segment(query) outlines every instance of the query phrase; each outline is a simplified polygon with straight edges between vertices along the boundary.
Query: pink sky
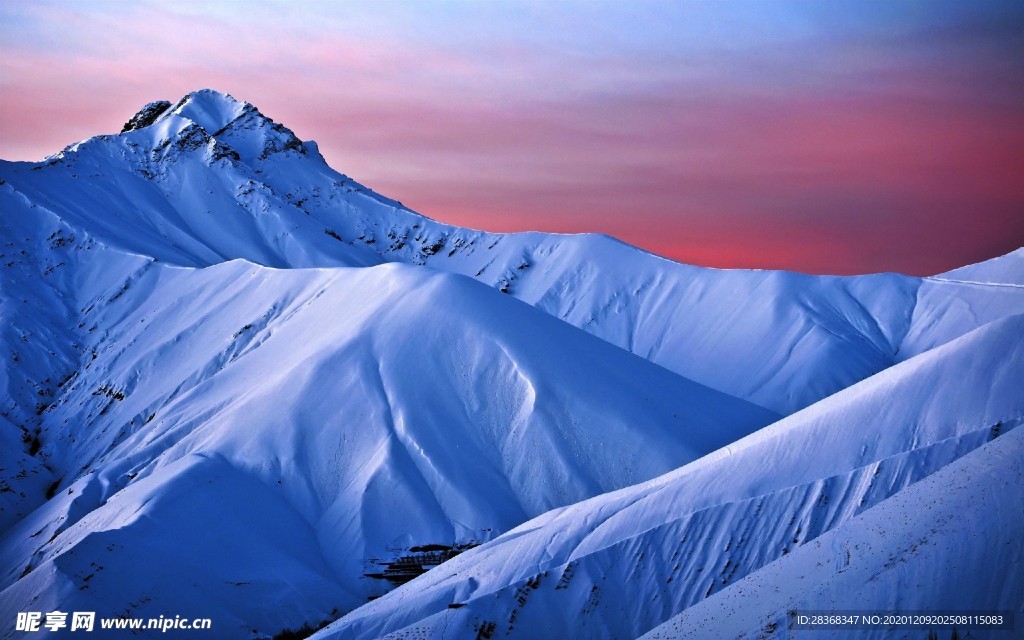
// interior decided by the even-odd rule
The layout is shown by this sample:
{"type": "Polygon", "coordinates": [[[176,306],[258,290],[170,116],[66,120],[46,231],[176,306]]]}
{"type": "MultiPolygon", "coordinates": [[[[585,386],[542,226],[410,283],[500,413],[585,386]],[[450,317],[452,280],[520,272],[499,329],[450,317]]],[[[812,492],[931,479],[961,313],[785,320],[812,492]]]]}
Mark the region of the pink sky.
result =
{"type": "Polygon", "coordinates": [[[683,262],[722,267],[786,268],[819,273],[890,271],[927,275],[1010,251],[1024,244],[1024,13],[1015,3],[825,3],[396,3],[188,3],[4,3],[0,9],[0,158],[32,161],[91,135],[113,132],[143,104],[209,86],[249,101],[305,139],[315,139],[333,167],[435,219],[490,230],[600,231],[683,262]]]}

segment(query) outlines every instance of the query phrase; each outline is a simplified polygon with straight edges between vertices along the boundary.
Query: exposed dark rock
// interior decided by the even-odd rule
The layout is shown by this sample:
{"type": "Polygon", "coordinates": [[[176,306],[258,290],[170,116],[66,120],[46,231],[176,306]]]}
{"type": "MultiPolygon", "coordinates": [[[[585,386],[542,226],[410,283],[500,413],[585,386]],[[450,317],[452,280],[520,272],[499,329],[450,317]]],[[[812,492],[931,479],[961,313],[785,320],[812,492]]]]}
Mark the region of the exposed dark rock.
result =
{"type": "Polygon", "coordinates": [[[168,110],[171,106],[170,101],[157,101],[146,105],[127,122],[123,126],[121,133],[140,129],[148,126],[154,123],[158,117],[168,110]]]}
{"type": "Polygon", "coordinates": [[[424,573],[428,570],[454,557],[467,550],[478,545],[474,542],[451,545],[437,544],[429,544],[414,546],[408,549],[408,553],[389,559],[374,559],[370,562],[384,568],[379,572],[364,573],[365,577],[386,580],[396,586],[403,584],[424,573]]]}
{"type": "Polygon", "coordinates": [[[174,141],[174,145],[181,151],[185,151],[194,150],[204,146],[209,142],[210,138],[206,131],[198,124],[192,123],[183,128],[178,136],[174,141]]]}
{"type": "Polygon", "coordinates": [[[233,149],[227,145],[215,139],[211,153],[212,157],[212,161],[217,161],[225,158],[236,161],[240,160],[239,154],[233,149]]]}

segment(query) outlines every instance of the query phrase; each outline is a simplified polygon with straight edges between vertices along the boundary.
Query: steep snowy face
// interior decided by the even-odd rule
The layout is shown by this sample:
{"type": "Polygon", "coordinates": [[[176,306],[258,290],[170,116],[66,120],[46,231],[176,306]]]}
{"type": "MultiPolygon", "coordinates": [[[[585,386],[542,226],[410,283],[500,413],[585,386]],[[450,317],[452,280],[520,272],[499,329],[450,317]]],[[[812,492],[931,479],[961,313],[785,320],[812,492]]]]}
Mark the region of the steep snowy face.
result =
{"type": "MultiPolygon", "coordinates": [[[[690,608],[643,636],[643,640],[705,639],[711,629],[719,637],[759,637],[788,627],[788,611],[1012,611],[1018,615],[1024,598],[1024,551],[1019,543],[1024,537],[1024,491],[1024,429],[1017,429],[989,443],[781,559],[690,608]]],[[[844,628],[812,632],[814,637],[841,640],[855,633],[857,638],[887,640],[899,631],[878,625],[853,632],[844,628]]],[[[972,629],[969,637],[1010,637],[1014,631],[972,629]]]]}
{"type": "Polygon", "coordinates": [[[57,479],[41,450],[45,440],[44,425],[46,410],[60,393],[70,374],[81,368],[89,354],[83,351],[84,336],[93,335],[97,328],[78,324],[83,300],[115,287],[126,275],[151,260],[142,256],[106,251],[83,231],[73,229],[49,212],[28,202],[8,184],[0,184],[0,289],[0,351],[6,355],[0,362],[0,395],[4,400],[0,413],[0,469],[0,531],[24,517],[45,499],[46,489],[57,479]]]}
{"type": "Polygon", "coordinates": [[[255,108],[249,103],[238,101],[231,96],[209,89],[203,89],[187,95],[171,108],[171,112],[192,122],[203,128],[209,135],[214,135],[244,115],[254,112],[255,108]]]}
{"type": "MultiPolygon", "coordinates": [[[[417,637],[468,634],[486,624],[494,637],[636,637],[711,596],[702,611],[716,616],[714,593],[736,593],[743,602],[742,580],[773,560],[787,562],[790,555],[826,532],[848,523],[852,530],[871,525],[875,540],[854,563],[860,580],[909,538],[927,539],[932,526],[927,511],[902,512],[900,505],[928,500],[946,487],[940,480],[903,499],[903,490],[964,457],[951,476],[984,464],[985,456],[964,456],[1024,423],[1020,380],[1024,378],[1024,315],[993,323],[934,351],[896,366],[659,479],[545,514],[474,550],[345,617],[319,634],[316,638],[417,637]],[[896,512],[907,514],[887,528],[884,523],[896,512]]],[[[933,569],[920,574],[927,584],[910,599],[927,604],[929,595],[978,588],[989,607],[1018,608],[1022,585],[1015,577],[1022,560],[1020,548],[1007,550],[1001,545],[981,553],[992,566],[965,583],[933,569]]],[[[970,496],[1010,491],[1004,501],[1020,503],[1020,489],[1002,477],[997,485],[978,486],[973,478],[961,476],[954,488],[966,492],[938,510],[945,513],[970,496]]],[[[992,530],[1003,542],[1020,528],[1019,513],[978,518],[976,530],[992,530]]],[[[908,586],[889,581],[859,608],[891,604],[908,586]]],[[[824,541],[813,548],[839,561],[859,552],[855,546],[830,549],[824,541]]],[[[798,583],[768,581],[757,582],[799,599],[798,583]]],[[[801,606],[828,609],[830,603],[808,595],[801,606]]],[[[778,599],[751,611],[779,614],[778,599]]],[[[942,550],[936,558],[914,560],[946,567],[942,550]]],[[[749,629],[757,618],[753,613],[742,619],[749,629]]],[[[840,602],[861,602],[854,591],[840,602]]],[[[818,572],[820,584],[829,594],[824,573],[818,572]]],[[[1009,450],[1020,449],[1015,435],[1009,450]]]]}
{"type": "Polygon", "coordinates": [[[168,112],[195,124],[214,141],[220,155],[252,165],[259,161],[266,160],[276,154],[291,152],[299,156],[306,156],[309,152],[302,141],[297,138],[292,131],[268,118],[250,103],[237,101],[230,96],[208,89],[192,93],[182,99],[168,112]]]}
{"type": "Polygon", "coordinates": [[[315,148],[247,103],[207,89],[188,95],[172,106],[165,102],[146,105],[119,136],[101,136],[72,146],[42,164],[0,163],[0,174],[22,198],[17,207],[42,207],[104,244],[183,266],[206,266],[237,258],[277,268],[355,266],[401,262],[469,276],[521,299],[573,325],[694,380],[781,413],[794,411],[906,358],[943,343],[1006,314],[1024,312],[1024,289],[963,285],[892,275],[834,278],[778,272],[710,270],[676,264],[600,235],[492,234],[436,223],[330,169],[315,148]],[[934,296],[920,291],[942,285],[934,296]]]}

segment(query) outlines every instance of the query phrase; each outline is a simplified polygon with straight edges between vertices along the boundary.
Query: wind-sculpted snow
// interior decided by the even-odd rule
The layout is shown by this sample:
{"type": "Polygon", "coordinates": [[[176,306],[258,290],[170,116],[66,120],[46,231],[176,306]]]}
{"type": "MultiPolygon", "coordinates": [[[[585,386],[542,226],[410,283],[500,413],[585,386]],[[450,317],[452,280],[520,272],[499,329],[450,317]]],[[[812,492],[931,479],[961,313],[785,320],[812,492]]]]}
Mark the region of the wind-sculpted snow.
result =
{"type": "MultiPolygon", "coordinates": [[[[471,276],[604,339],[696,381],[784,414],[794,411],[915,354],[1007,314],[1024,312],[1024,289],[965,286],[945,289],[939,296],[920,295],[923,280],[890,274],[847,278],[823,277],[781,272],[712,270],[675,264],[601,235],[495,234],[447,226],[424,217],[372,191],[328,167],[312,142],[304,143],[250,105],[206,89],[189,95],[156,116],[151,124],[114,136],[102,136],[74,145],[40,165],[0,163],[0,175],[31,204],[48,207],[74,228],[86,231],[105,244],[180,265],[203,266],[238,258],[273,267],[365,266],[387,262],[403,262],[471,276]],[[964,321],[933,324],[952,303],[964,321]],[[985,307],[976,317],[968,313],[977,305],[985,307]]],[[[145,123],[154,117],[145,108],[139,115],[145,123]]]]}
{"type": "Polygon", "coordinates": [[[118,252],[108,252],[83,232],[72,229],[42,207],[28,205],[6,184],[0,186],[0,233],[4,239],[0,254],[0,347],[5,357],[0,362],[0,384],[6,400],[0,412],[4,445],[0,450],[0,531],[27,515],[36,506],[46,500],[47,489],[59,478],[48,463],[46,412],[65,386],[92,356],[85,339],[99,328],[79,321],[81,301],[122,286],[125,275],[146,266],[152,259],[118,252]]]}
{"type": "MultiPolygon", "coordinates": [[[[645,640],[721,637],[771,637],[788,626],[788,611],[1011,611],[1019,618],[1024,600],[1024,554],[1020,542],[1024,537],[1024,491],[1024,429],[1015,429],[841,526],[686,611],[643,636],[645,640]]],[[[924,633],[879,625],[872,629],[815,631],[814,638],[846,638],[854,634],[863,639],[919,638],[924,633]]],[[[1014,631],[971,629],[969,638],[1011,638],[1014,631]]]]}
{"type": "MultiPolygon", "coordinates": [[[[364,269],[272,269],[237,260],[202,269],[172,266],[78,240],[58,249],[68,269],[85,276],[98,263],[123,269],[121,278],[83,285],[53,316],[67,325],[77,352],[65,359],[70,368],[38,416],[40,448],[27,459],[45,461],[46,481],[31,480],[32,513],[19,513],[0,544],[4,617],[45,598],[65,608],[89,609],[89,602],[147,618],[167,611],[215,619],[222,637],[247,637],[253,627],[267,634],[336,617],[390,588],[386,581],[363,576],[380,571],[371,560],[394,558],[413,546],[477,544],[548,510],[665,473],[777,419],[764,409],[682,378],[468,278],[397,264],[364,269]],[[268,594],[303,607],[267,611],[268,594]]],[[[25,259],[26,287],[46,285],[38,264],[25,259]]]]}
{"type": "MultiPolygon", "coordinates": [[[[1019,392],[1024,373],[1023,315],[992,324],[938,349],[897,366],[661,478],[543,515],[462,556],[347,616],[318,634],[319,639],[376,637],[417,638],[470,635],[482,625],[492,628],[491,638],[574,637],[634,638],[812,540],[874,507],[1024,422],[1024,398],[1019,392]]],[[[953,581],[939,588],[955,589],[953,581]]]]}

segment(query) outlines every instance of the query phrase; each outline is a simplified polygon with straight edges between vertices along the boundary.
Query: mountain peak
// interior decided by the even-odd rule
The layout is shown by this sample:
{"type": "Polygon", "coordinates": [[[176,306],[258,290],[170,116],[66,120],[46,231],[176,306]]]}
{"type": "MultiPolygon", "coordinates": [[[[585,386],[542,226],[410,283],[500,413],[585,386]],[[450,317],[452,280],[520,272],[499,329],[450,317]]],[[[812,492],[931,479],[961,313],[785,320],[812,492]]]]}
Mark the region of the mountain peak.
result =
{"type": "Polygon", "coordinates": [[[300,155],[307,155],[308,151],[301,140],[289,129],[264,115],[250,103],[238,100],[228,94],[210,89],[201,89],[187,94],[172,105],[168,100],[148,103],[123,126],[121,133],[131,132],[169,121],[170,126],[155,132],[151,142],[155,151],[166,149],[171,141],[177,141],[180,146],[195,149],[216,138],[215,145],[220,149],[211,156],[215,160],[226,156],[246,162],[264,160],[277,153],[292,151],[300,155]]]}
{"type": "Polygon", "coordinates": [[[246,102],[239,101],[230,95],[210,89],[202,89],[185,95],[172,109],[173,112],[200,125],[211,135],[222,129],[235,119],[247,111],[256,111],[255,107],[246,102]]]}
{"type": "Polygon", "coordinates": [[[142,129],[155,123],[164,116],[173,113],[188,119],[199,125],[211,135],[222,129],[239,116],[247,112],[259,112],[251,104],[239,101],[230,95],[211,89],[201,89],[187,94],[172,106],[171,102],[164,100],[156,101],[145,105],[130,119],[124,124],[121,133],[142,129]]]}

